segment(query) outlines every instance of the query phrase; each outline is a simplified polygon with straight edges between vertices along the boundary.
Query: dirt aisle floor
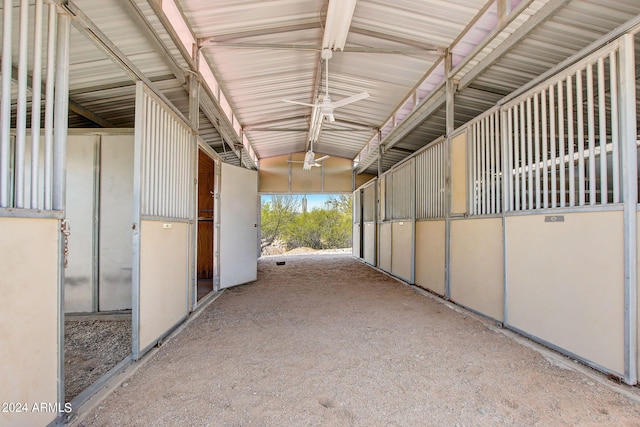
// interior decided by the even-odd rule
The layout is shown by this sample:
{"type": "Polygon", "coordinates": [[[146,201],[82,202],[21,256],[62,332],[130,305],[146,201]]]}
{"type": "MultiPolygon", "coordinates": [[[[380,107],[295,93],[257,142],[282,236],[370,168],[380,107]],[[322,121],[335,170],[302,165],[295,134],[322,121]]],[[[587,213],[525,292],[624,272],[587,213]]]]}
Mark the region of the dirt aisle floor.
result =
{"type": "Polygon", "coordinates": [[[617,393],[608,383],[549,361],[539,353],[514,341],[503,333],[436,300],[429,298],[345,255],[300,255],[260,259],[257,282],[225,291],[201,315],[151,357],[149,361],[80,422],[85,426],[311,426],[542,425],[640,425],[640,389],[623,386],[624,393],[617,393]],[[278,260],[286,260],[285,266],[276,266],[278,260]]]}

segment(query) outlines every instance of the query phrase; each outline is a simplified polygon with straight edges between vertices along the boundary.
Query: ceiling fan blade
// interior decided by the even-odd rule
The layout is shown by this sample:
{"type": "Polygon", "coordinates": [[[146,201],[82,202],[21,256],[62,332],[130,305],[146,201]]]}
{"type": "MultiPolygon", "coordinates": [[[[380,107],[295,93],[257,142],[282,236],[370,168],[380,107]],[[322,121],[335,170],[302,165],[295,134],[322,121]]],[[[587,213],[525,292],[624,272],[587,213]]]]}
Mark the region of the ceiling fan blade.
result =
{"type": "Polygon", "coordinates": [[[365,91],[360,93],[332,103],[334,109],[351,103],[370,97],[369,96],[368,92],[365,91]]]}
{"type": "Polygon", "coordinates": [[[318,163],[323,161],[329,158],[330,156],[328,155],[324,155],[326,156],[323,156],[314,160],[316,161],[314,162],[318,163]]]}
{"type": "Polygon", "coordinates": [[[314,107],[317,105],[313,104],[310,104],[302,102],[290,100],[282,99],[283,102],[287,102],[288,103],[301,105],[310,107],[314,107]]]}
{"type": "Polygon", "coordinates": [[[286,162],[291,163],[306,163],[303,161],[289,160],[286,162]]]}

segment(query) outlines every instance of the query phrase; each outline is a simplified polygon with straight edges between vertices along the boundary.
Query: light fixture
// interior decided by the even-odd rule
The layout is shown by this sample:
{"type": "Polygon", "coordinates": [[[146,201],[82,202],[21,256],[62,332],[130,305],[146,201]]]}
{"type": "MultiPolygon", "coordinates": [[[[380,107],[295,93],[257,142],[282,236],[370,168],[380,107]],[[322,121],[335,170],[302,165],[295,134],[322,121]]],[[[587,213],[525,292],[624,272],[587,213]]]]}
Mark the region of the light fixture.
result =
{"type": "Polygon", "coordinates": [[[338,49],[342,51],[344,48],[351,23],[357,0],[330,0],[329,2],[322,47],[334,50],[338,49]]]}

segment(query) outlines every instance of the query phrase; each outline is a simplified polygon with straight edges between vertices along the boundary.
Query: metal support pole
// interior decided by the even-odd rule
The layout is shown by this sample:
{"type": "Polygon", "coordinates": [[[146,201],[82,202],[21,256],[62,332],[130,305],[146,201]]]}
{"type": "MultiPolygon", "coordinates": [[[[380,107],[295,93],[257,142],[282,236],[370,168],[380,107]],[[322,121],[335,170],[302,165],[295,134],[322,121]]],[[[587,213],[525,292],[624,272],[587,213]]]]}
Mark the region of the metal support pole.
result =
{"type": "MultiPolygon", "coordinates": [[[[191,206],[191,231],[190,235],[191,241],[189,254],[191,266],[190,270],[191,272],[191,300],[190,311],[197,309],[197,283],[198,279],[197,268],[197,245],[198,213],[197,207],[198,195],[198,155],[197,135],[193,134],[193,148],[190,152],[191,156],[191,174],[192,182],[188,183],[191,196],[189,206],[191,206]]],[[[194,129],[199,130],[199,118],[200,112],[199,108],[200,100],[199,98],[200,90],[197,73],[189,74],[189,110],[188,117],[194,129]]],[[[198,47],[194,45],[193,52],[193,56],[196,63],[196,71],[198,68],[199,60],[198,47]]]]}
{"type": "Polygon", "coordinates": [[[10,149],[11,107],[12,41],[12,16],[13,4],[12,0],[4,0],[3,5],[3,50],[2,55],[1,98],[0,139],[0,207],[4,208],[9,207],[10,149]]]}
{"type": "Polygon", "coordinates": [[[56,39],[56,8],[55,4],[50,3],[49,6],[47,48],[47,72],[46,83],[45,106],[44,140],[45,146],[44,175],[44,209],[49,211],[52,207],[52,173],[53,151],[53,131],[54,109],[54,95],[56,39]]]}
{"type": "Polygon", "coordinates": [[[451,295],[450,284],[451,270],[451,207],[452,203],[451,180],[451,160],[452,152],[451,148],[452,138],[451,134],[454,130],[454,92],[455,90],[453,81],[450,75],[452,68],[452,56],[451,52],[447,52],[444,59],[445,63],[446,89],[446,113],[445,170],[444,172],[445,176],[445,298],[449,299],[451,295]]]}
{"type": "Polygon", "coordinates": [[[32,89],[31,126],[31,136],[32,140],[31,151],[31,185],[30,192],[31,196],[30,203],[30,208],[34,209],[38,207],[39,197],[39,170],[40,136],[41,102],[42,74],[41,70],[42,58],[42,38],[43,0],[36,0],[35,7],[34,41],[32,89]]]}
{"type": "Polygon", "coordinates": [[[53,165],[53,210],[64,210],[65,206],[66,174],[66,149],[68,122],[69,56],[71,17],[63,12],[58,13],[57,40],[55,95],[54,130],[53,165]]]}
{"type": "MultiPolygon", "coordinates": [[[[54,115],[53,177],[53,210],[65,211],[66,182],[66,150],[68,119],[69,56],[71,16],[58,9],[57,20],[57,42],[54,115]]],[[[62,234],[63,229],[68,230],[68,222],[64,219],[61,223],[61,233],[59,237],[58,316],[58,344],[59,348],[58,363],[58,400],[61,405],[65,403],[64,350],[64,305],[64,284],[65,280],[64,261],[64,254],[65,238],[62,234]]]]}
{"type": "Polygon", "coordinates": [[[28,0],[21,0],[20,5],[19,36],[18,67],[18,90],[17,101],[16,124],[15,161],[15,183],[14,204],[16,208],[25,208],[25,159],[26,137],[27,99],[27,85],[28,75],[27,71],[28,41],[28,20],[29,4],[28,0]]]}
{"type": "Polygon", "coordinates": [[[625,368],[624,379],[627,384],[632,385],[638,383],[637,368],[638,361],[637,310],[637,283],[636,256],[637,252],[636,213],[638,200],[637,191],[637,149],[636,140],[637,136],[635,86],[635,65],[634,38],[633,34],[627,34],[622,37],[620,55],[619,103],[620,121],[620,145],[622,157],[622,163],[621,167],[624,209],[624,245],[625,249],[624,270],[624,330],[625,334],[624,353],[625,368]]]}
{"type": "Polygon", "coordinates": [[[383,146],[379,145],[378,146],[377,166],[377,174],[379,178],[383,172],[383,166],[382,162],[383,150],[383,146]]]}

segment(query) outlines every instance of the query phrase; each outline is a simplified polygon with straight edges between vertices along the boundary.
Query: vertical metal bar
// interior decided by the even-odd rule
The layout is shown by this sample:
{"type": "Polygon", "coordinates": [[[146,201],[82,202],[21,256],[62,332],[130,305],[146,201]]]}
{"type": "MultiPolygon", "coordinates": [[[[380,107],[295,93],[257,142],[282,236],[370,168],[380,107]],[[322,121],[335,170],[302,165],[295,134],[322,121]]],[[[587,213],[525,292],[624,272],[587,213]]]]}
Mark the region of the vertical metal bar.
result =
{"type": "Polygon", "coordinates": [[[520,191],[521,186],[520,181],[520,169],[521,161],[519,142],[519,133],[518,106],[514,105],[512,109],[513,123],[513,131],[514,167],[514,210],[517,211],[521,210],[520,196],[521,198],[520,191]]]}
{"type": "Polygon", "coordinates": [[[638,201],[637,138],[636,93],[636,86],[634,34],[627,34],[622,37],[620,53],[620,137],[622,156],[622,170],[624,211],[624,245],[625,249],[624,272],[624,326],[625,338],[624,342],[625,382],[632,385],[638,382],[637,370],[638,329],[637,270],[637,205],[638,201]]]}
{"type": "Polygon", "coordinates": [[[600,203],[604,205],[608,204],[608,181],[607,152],[606,148],[607,142],[606,104],[605,83],[605,75],[604,58],[600,57],[598,60],[597,70],[598,82],[598,104],[599,126],[600,167],[600,172],[599,176],[600,180],[600,203]]]}
{"type": "Polygon", "coordinates": [[[490,114],[488,118],[489,126],[489,130],[490,140],[488,141],[490,145],[491,155],[490,181],[491,183],[491,213],[493,214],[498,211],[497,206],[497,166],[496,162],[497,152],[496,148],[495,143],[498,139],[496,134],[495,121],[494,115],[490,114]]]}
{"type": "Polygon", "coordinates": [[[46,83],[44,139],[45,144],[44,177],[44,209],[49,211],[52,207],[52,174],[53,152],[53,136],[54,114],[54,86],[56,65],[56,8],[55,4],[51,3],[48,9],[48,26],[47,49],[47,72],[46,83]]]}
{"type": "Polygon", "coordinates": [[[9,207],[10,157],[10,140],[11,118],[11,85],[12,63],[12,16],[13,4],[12,0],[4,0],[3,5],[3,40],[2,63],[1,88],[0,129],[0,207],[4,208],[9,207]]]}
{"type": "Polygon", "coordinates": [[[486,124],[486,131],[487,138],[485,142],[487,146],[487,153],[489,157],[487,163],[487,184],[489,188],[489,203],[487,206],[487,213],[491,214],[496,212],[494,210],[496,196],[495,191],[494,179],[495,171],[495,154],[493,144],[493,118],[490,113],[484,120],[486,124]]]}
{"type": "Polygon", "coordinates": [[[536,209],[541,209],[541,184],[540,167],[541,163],[540,142],[540,127],[539,122],[540,118],[539,107],[540,109],[539,94],[535,93],[533,100],[533,107],[534,119],[533,123],[534,141],[534,159],[533,163],[535,166],[535,205],[536,209]]]}
{"type": "Polygon", "coordinates": [[[503,206],[503,199],[506,197],[503,191],[502,183],[504,179],[504,163],[502,160],[506,153],[503,149],[502,139],[503,127],[503,123],[500,110],[498,109],[494,114],[495,118],[496,128],[495,140],[494,142],[496,146],[496,165],[497,171],[496,175],[497,189],[497,212],[500,213],[504,211],[503,206]]]}
{"type": "Polygon", "coordinates": [[[500,122],[500,140],[502,145],[501,150],[501,170],[502,182],[501,180],[502,204],[501,211],[503,214],[509,210],[510,210],[510,178],[505,175],[511,174],[509,165],[510,159],[509,137],[508,135],[509,129],[507,111],[500,109],[498,111],[500,122]]]}
{"type": "Polygon", "coordinates": [[[527,201],[528,201],[527,190],[527,180],[526,173],[527,169],[526,162],[527,157],[526,144],[526,130],[527,128],[525,118],[525,105],[522,101],[519,106],[520,120],[520,155],[521,177],[521,198],[522,210],[527,210],[528,206],[527,201]]]}
{"type": "Polygon", "coordinates": [[[564,100],[564,91],[563,82],[561,81],[557,83],[558,95],[558,114],[559,156],[559,185],[560,189],[559,194],[559,207],[565,207],[566,203],[566,188],[565,165],[567,163],[565,151],[565,141],[564,100]]]}
{"type": "Polygon", "coordinates": [[[468,211],[472,216],[474,213],[474,206],[473,202],[474,198],[474,187],[475,159],[475,145],[473,133],[473,126],[470,126],[466,132],[466,140],[468,156],[467,157],[467,189],[468,187],[467,198],[468,211]]]}
{"type": "Polygon", "coordinates": [[[27,64],[28,50],[28,40],[29,0],[20,0],[19,40],[18,65],[18,89],[17,102],[16,125],[15,152],[15,184],[14,203],[16,208],[25,208],[25,160],[26,138],[27,98],[28,62],[27,64]]]}
{"type": "Polygon", "coordinates": [[[618,74],[617,65],[617,52],[611,52],[609,57],[610,61],[610,96],[611,118],[611,130],[612,152],[612,171],[613,203],[620,203],[620,177],[619,166],[620,162],[619,151],[618,102],[618,82],[617,78],[618,74]]]}
{"type": "Polygon", "coordinates": [[[533,169],[534,165],[533,160],[533,135],[532,112],[532,101],[530,96],[526,101],[526,127],[527,149],[527,167],[528,209],[534,209],[534,194],[535,190],[533,169]]]}
{"type": "Polygon", "coordinates": [[[482,195],[483,193],[481,208],[481,214],[485,214],[489,213],[490,193],[489,177],[490,157],[490,153],[487,141],[488,127],[486,122],[484,119],[480,121],[481,136],[480,134],[482,157],[482,165],[481,169],[482,177],[482,195]]]}
{"type": "Polygon", "coordinates": [[[436,184],[435,182],[435,178],[433,174],[434,164],[433,166],[434,152],[434,147],[425,152],[425,182],[428,199],[427,197],[427,217],[432,218],[434,215],[435,191],[436,184]]]}
{"type": "Polygon", "coordinates": [[[541,150],[542,156],[541,160],[542,164],[542,205],[545,209],[549,207],[549,183],[548,160],[549,156],[548,151],[548,128],[547,105],[547,94],[546,90],[542,90],[541,95],[541,126],[542,148],[541,150]]]}
{"type": "Polygon", "coordinates": [[[445,102],[446,112],[445,169],[444,173],[445,197],[444,201],[445,207],[445,219],[446,223],[445,230],[445,295],[449,299],[451,295],[451,232],[451,217],[452,197],[451,180],[452,172],[451,168],[452,164],[452,134],[455,128],[454,116],[455,94],[455,89],[453,80],[451,76],[452,66],[452,52],[447,50],[447,54],[444,60],[444,65],[446,80],[446,104],[445,102]]]}
{"type": "Polygon", "coordinates": [[[506,139],[505,137],[507,154],[507,164],[503,174],[507,177],[506,181],[507,183],[505,190],[505,197],[508,201],[507,205],[505,205],[505,210],[512,211],[514,210],[515,203],[514,196],[514,181],[515,177],[514,168],[514,158],[513,135],[513,109],[509,108],[504,113],[506,116],[506,139]]]}
{"type": "Polygon", "coordinates": [[[42,34],[43,4],[42,0],[36,0],[34,14],[34,40],[33,63],[31,117],[31,176],[30,195],[31,195],[29,208],[34,209],[39,208],[39,190],[40,136],[42,77],[42,34]]]}
{"type": "Polygon", "coordinates": [[[549,125],[550,147],[550,165],[551,189],[550,208],[556,208],[557,192],[557,186],[556,163],[557,158],[556,155],[556,143],[555,98],[555,88],[552,83],[549,87],[549,125]]]}
{"type": "Polygon", "coordinates": [[[66,176],[66,148],[68,119],[69,57],[70,33],[70,16],[60,12],[58,15],[57,38],[55,96],[54,127],[53,177],[53,210],[64,210],[65,206],[66,176]]]}
{"type": "Polygon", "coordinates": [[[594,93],[593,64],[588,64],[587,67],[586,81],[587,87],[587,118],[588,140],[589,179],[589,205],[596,205],[596,189],[597,185],[596,180],[595,138],[595,123],[594,100],[594,93]]]}
{"type": "Polygon", "coordinates": [[[574,115],[573,104],[573,97],[572,76],[567,76],[567,87],[566,106],[568,135],[567,139],[568,153],[569,159],[567,163],[568,167],[569,177],[568,190],[569,188],[569,207],[575,206],[575,170],[574,135],[573,119],[574,115]]]}
{"type": "Polygon", "coordinates": [[[584,118],[583,81],[582,70],[578,70],[576,74],[576,90],[577,130],[578,169],[578,191],[579,205],[581,206],[585,205],[585,165],[584,142],[584,118]]]}

